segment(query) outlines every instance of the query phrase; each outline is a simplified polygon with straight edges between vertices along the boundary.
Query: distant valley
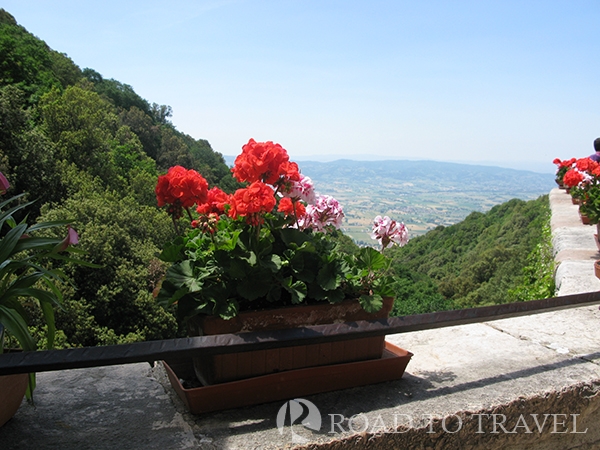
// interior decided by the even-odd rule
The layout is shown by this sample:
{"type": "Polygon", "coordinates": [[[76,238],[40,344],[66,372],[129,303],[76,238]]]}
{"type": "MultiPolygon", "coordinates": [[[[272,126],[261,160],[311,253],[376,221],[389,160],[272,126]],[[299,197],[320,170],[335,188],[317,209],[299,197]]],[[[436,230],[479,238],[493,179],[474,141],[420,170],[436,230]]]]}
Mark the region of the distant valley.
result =
{"type": "MultiPolygon", "coordinates": [[[[515,198],[530,200],[548,193],[555,186],[552,174],[493,167],[432,161],[404,161],[398,160],[368,161],[339,160],[331,162],[300,161],[299,165],[302,173],[313,180],[318,192],[333,196],[343,205],[345,214],[344,231],[358,242],[371,243],[370,232],[371,222],[376,215],[387,215],[406,224],[411,236],[423,234],[439,225],[451,225],[461,221],[472,211],[487,211],[493,206],[515,198]]],[[[227,164],[232,166],[234,158],[226,157],[227,164]]]]}

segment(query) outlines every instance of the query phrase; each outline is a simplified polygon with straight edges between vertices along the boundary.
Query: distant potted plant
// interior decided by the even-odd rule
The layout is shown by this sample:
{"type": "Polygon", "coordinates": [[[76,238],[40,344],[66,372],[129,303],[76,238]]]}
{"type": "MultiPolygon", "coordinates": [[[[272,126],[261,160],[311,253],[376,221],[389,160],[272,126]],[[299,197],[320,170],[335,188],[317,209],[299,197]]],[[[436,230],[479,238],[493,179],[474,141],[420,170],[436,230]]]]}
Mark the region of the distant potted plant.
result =
{"type": "MultiPolygon", "coordinates": [[[[217,334],[281,328],[342,321],[366,320],[387,317],[393,305],[391,279],[386,273],[389,263],[385,255],[367,246],[352,256],[339,251],[334,237],[342,222],[343,210],[334,198],[316,193],[310,179],[300,174],[297,164],[290,161],[285,149],[272,142],[256,142],[251,139],[237,158],[232,171],[236,179],[247,186],[229,195],[215,187],[209,190],[206,180],[197,172],[176,166],[159,178],[156,191],[159,206],[166,206],[180,234],[173,242],[166,245],[160,257],[171,264],[157,294],[157,301],[166,308],[176,303],[178,318],[187,321],[190,334],[217,334]],[[306,321],[318,316],[316,323],[306,321]]],[[[229,365],[206,359],[195,363],[197,376],[205,385],[282,370],[282,362],[272,362],[258,370],[252,369],[218,373],[216,368],[229,365]]],[[[378,238],[384,247],[395,244],[404,245],[409,238],[405,225],[380,217],[375,226],[378,238]]],[[[376,358],[382,356],[384,337],[376,337],[363,346],[354,341],[355,349],[365,347],[365,353],[357,355],[358,359],[376,358]]],[[[312,364],[329,364],[327,359],[313,359],[312,364]]],[[[286,370],[302,367],[302,363],[285,365],[286,370]]],[[[344,355],[336,354],[336,361],[344,362],[344,355]]],[[[232,355],[219,355],[228,359],[232,355]]]]}
{"type": "Polygon", "coordinates": [[[563,182],[563,178],[568,171],[572,168],[576,161],[576,158],[572,158],[568,160],[561,160],[560,158],[556,158],[552,161],[557,167],[555,179],[556,182],[560,188],[566,188],[563,182]]]}
{"type": "Polygon", "coordinates": [[[565,185],[571,189],[570,193],[578,199],[580,216],[584,224],[597,224],[600,219],[600,165],[596,162],[588,158],[582,158],[577,160],[574,168],[568,170],[563,179],[565,185]]]}
{"type": "MultiPolygon", "coordinates": [[[[597,231],[594,235],[595,242],[600,250],[600,242],[597,237],[600,236],[600,164],[588,158],[582,158],[576,161],[576,167],[568,171],[564,177],[565,185],[572,186],[571,195],[576,195],[579,199],[579,213],[584,224],[596,224],[597,231]]],[[[599,274],[598,260],[595,264],[596,273],[599,274]]]]}
{"type": "MultiPolygon", "coordinates": [[[[34,301],[39,305],[46,327],[46,340],[48,349],[53,347],[55,332],[54,309],[60,306],[61,295],[56,283],[65,279],[60,271],[45,268],[43,264],[50,259],[76,261],[63,253],[71,251],[70,245],[78,243],[78,236],[74,229],[70,228],[68,221],[61,221],[41,223],[29,226],[25,221],[17,223],[12,216],[34,202],[18,203],[26,194],[20,194],[0,202],[0,354],[5,351],[5,331],[15,338],[23,351],[36,351],[36,344],[27,326],[28,314],[22,301],[34,301]],[[35,236],[38,231],[67,225],[67,235],[63,238],[35,236]]],[[[0,376],[0,426],[12,416],[20,404],[26,389],[29,399],[35,386],[35,374],[0,376]],[[13,402],[9,406],[9,398],[13,402]]],[[[0,194],[4,195],[9,187],[6,177],[0,172],[0,194]]]]}

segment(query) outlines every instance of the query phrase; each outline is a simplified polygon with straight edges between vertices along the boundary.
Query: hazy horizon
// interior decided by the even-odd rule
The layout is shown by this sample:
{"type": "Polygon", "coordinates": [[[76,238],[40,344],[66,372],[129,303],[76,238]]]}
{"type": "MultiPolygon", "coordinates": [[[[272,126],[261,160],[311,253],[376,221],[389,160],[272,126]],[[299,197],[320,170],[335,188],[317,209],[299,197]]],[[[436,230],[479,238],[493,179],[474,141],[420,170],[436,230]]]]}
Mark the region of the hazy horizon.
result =
{"type": "MultiPolygon", "coordinates": [[[[387,156],[373,155],[295,155],[290,155],[291,160],[297,162],[315,162],[328,163],[343,160],[373,162],[380,161],[431,161],[435,162],[481,166],[502,168],[527,171],[545,174],[554,174],[556,171],[556,166],[550,162],[542,164],[532,161],[524,162],[479,161],[456,161],[407,157],[401,158],[395,158],[387,156]]],[[[237,155],[223,155],[228,165],[232,166],[237,155]]]]}

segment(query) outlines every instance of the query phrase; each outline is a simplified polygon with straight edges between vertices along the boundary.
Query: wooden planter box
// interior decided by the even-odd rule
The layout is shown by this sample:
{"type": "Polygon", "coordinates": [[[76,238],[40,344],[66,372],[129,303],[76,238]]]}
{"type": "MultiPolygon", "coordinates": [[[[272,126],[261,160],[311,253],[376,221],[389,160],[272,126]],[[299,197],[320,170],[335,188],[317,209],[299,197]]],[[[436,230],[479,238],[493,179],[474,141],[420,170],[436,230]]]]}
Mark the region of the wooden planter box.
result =
{"type": "Polygon", "coordinates": [[[197,414],[290,399],[308,395],[401,379],[413,354],[386,341],[384,352],[378,359],[293,370],[236,381],[208,386],[189,388],[183,386],[181,380],[193,375],[193,369],[190,362],[172,363],[173,367],[163,362],[172,386],[191,413],[197,414]]]}
{"type": "MultiPolygon", "coordinates": [[[[197,378],[204,386],[291,370],[381,358],[384,348],[385,336],[377,336],[323,344],[301,345],[284,348],[218,355],[202,358],[194,358],[194,366],[197,378]]],[[[379,312],[371,314],[365,312],[356,300],[350,300],[335,304],[324,303],[315,305],[305,305],[269,310],[244,312],[229,321],[212,316],[196,316],[188,323],[190,335],[195,336],[294,328],[303,326],[382,319],[388,317],[393,305],[393,298],[384,298],[384,305],[379,312]]]]}

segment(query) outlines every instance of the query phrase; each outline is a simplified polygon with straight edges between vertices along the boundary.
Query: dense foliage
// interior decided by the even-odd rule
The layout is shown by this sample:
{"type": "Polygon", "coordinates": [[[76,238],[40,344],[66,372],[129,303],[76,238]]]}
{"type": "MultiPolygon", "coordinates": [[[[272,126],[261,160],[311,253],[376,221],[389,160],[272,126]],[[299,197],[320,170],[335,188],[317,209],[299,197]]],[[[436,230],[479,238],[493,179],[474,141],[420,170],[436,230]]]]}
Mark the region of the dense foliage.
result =
{"type": "Polygon", "coordinates": [[[516,199],[494,207],[487,213],[473,212],[463,222],[447,227],[438,227],[424,235],[413,239],[403,248],[390,249],[387,254],[392,257],[394,270],[397,277],[395,314],[404,314],[487,305],[549,297],[554,294],[553,271],[553,258],[551,253],[549,223],[550,214],[547,195],[536,199],[528,202],[516,199]]]}

